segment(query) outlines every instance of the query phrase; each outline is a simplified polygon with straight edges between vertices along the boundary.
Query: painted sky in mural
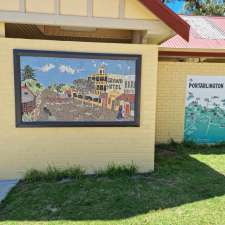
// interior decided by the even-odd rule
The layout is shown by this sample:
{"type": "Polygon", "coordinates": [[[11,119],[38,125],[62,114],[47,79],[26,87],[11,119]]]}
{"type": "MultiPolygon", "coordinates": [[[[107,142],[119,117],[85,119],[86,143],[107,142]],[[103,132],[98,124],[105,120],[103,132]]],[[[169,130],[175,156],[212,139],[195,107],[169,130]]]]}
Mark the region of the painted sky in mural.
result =
{"type": "Polygon", "coordinates": [[[97,59],[61,58],[38,57],[23,56],[21,59],[21,66],[23,69],[26,65],[30,65],[36,72],[37,79],[42,85],[47,86],[53,83],[64,83],[69,84],[75,80],[73,79],[84,78],[91,74],[95,73],[101,65],[105,65],[108,73],[115,74],[128,75],[135,74],[135,70],[136,66],[133,60],[103,60],[97,59]]]}
{"type": "Polygon", "coordinates": [[[193,141],[199,143],[217,143],[225,141],[225,76],[188,76],[186,91],[187,89],[186,99],[185,122],[185,141],[193,141]]]}
{"type": "Polygon", "coordinates": [[[21,80],[21,88],[22,118],[23,122],[27,122],[64,121],[68,122],[81,121],[134,121],[135,111],[135,102],[136,64],[136,60],[122,59],[72,58],[50,57],[28,56],[20,56],[21,80]]]}

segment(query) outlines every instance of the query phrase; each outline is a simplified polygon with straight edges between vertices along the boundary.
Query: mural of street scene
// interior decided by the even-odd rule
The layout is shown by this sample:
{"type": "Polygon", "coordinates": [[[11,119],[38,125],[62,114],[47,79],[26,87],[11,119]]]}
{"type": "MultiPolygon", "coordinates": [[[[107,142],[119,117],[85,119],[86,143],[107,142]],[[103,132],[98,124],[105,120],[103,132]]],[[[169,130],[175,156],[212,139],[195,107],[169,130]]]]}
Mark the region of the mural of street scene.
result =
{"type": "Polygon", "coordinates": [[[225,77],[216,77],[198,76],[188,77],[187,88],[186,104],[185,117],[185,141],[193,141],[197,143],[206,144],[225,142],[225,77]]]}
{"type": "Polygon", "coordinates": [[[22,116],[22,122],[34,122],[57,121],[63,122],[78,121],[134,121],[135,111],[135,104],[136,60],[125,60],[109,59],[105,60],[99,59],[69,58],[50,57],[20,56],[21,80],[21,94],[22,116]]]}

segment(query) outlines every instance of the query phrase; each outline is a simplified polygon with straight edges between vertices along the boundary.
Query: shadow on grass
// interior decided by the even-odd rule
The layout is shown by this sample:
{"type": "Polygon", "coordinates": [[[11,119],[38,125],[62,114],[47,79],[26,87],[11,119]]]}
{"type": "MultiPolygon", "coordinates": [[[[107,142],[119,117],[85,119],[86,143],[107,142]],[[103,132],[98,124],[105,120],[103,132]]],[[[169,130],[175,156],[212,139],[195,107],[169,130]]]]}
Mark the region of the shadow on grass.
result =
{"type": "MultiPolygon", "coordinates": [[[[205,164],[193,158],[191,154],[203,154],[203,157],[208,157],[207,155],[225,155],[225,147],[211,147],[211,148],[187,146],[168,146],[164,145],[157,148],[156,161],[156,168],[154,173],[143,175],[139,175],[132,177],[119,177],[115,178],[99,177],[86,177],[76,181],[66,182],[43,182],[26,184],[21,182],[10,194],[0,207],[0,221],[9,220],[25,221],[68,220],[80,221],[87,220],[105,220],[124,219],[146,213],[152,210],[164,209],[211,198],[225,194],[225,176],[216,171],[205,164]]],[[[217,162],[219,156],[216,156],[214,164],[221,168],[221,163],[217,162]]],[[[224,166],[221,170],[225,170],[224,166]]]]}

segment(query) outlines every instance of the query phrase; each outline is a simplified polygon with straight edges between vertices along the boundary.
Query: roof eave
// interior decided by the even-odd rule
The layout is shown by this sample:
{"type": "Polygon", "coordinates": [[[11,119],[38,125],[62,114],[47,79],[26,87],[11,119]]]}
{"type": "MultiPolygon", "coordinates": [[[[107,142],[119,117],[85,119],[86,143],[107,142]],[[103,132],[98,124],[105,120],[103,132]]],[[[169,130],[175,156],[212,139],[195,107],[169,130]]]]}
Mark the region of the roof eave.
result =
{"type": "Polygon", "coordinates": [[[189,41],[190,28],[190,25],[186,22],[179,16],[170,9],[159,0],[139,0],[141,3],[153,13],[160,19],[168,26],[178,34],[184,39],[187,41],[189,41]]]}
{"type": "Polygon", "coordinates": [[[178,48],[179,49],[161,47],[159,49],[159,57],[212,57],[221,58],[219,57],[225,58],[225,49],[211,49],[193,48],[186,49],[178,48]]]}

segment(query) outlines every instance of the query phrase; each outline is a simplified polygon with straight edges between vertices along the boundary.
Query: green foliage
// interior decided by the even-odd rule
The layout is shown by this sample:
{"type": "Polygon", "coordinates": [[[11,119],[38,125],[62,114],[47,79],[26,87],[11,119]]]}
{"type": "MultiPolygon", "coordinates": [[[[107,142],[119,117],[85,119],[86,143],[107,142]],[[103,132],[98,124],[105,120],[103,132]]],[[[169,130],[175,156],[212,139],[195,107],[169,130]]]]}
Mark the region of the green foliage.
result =
{"type": "Polygon", "coordinates": [[[61,84],[60,87],[60,92],[64,92],[64,91],[69,89],[70,87],[71,89],[71,86],[66,84],[61,84]]]}
{"type": "Polygon", "coordinates": [[[183,141],[182,143],[178,143],[172,139],[167,143],[157,144],[156,147],[158,149],[166,149],[171,151],[176,151],[180,149],[190,149],[194,150],[199,149],[203,149],[220,148],[224,148],[225,146],[225,142],[214,144],[198,144],[193,141],[183,141]]]}
{"type": "Polygon", "coordinates": [[[167,150],[169,149],[171,151],[176,151],[177,149],[177,148],[181,147],[182,144],[175,141],[176,140],[171,139],[167,142],[169,143],[161,143],[156,145],[156,148],[163,149],[167,149],[167,150]]]}
{"type": "Polygon", "coordinates": [[[30,79],[35,80],[35,70],[31,67],[28,65],[26,65],[24,69],[22,71],[23,80],[25,80],[30,79]]]}
{"type": "Polygon", "coordinates": [[[55,84],[53,84],[49,86],[49,90],[52,91],[56,92],[57,90],[57,84],[53,83],[55,84]]]}
{"type": "Polygon", "coordinates": [[[25,122],[32,122],[33,121],[33,117],[31,113],[24,113],[22,116],[22,120],[25,122]]]}
{"type": "Polygon", "coordinates": [[[136,174],[137,174],[138,170],[136,165],[133,163],[126,165],[117,165],[113,163],[112,163],[108,165],[106,169],[100,170],[99,170],[96,172],[97,176],[117,177],[122,176],[132,176],[136,174]]]}
{"type": "Polygon", "coordinates": [[[68,89],[73,87],[73,85],[71,85],[60,83],[62,84],[53,84],[47,88],[50,88],[48,89],[55,92],[62,93],[66,90],[68,90],[68,89]]]}
{"type": "MultiPolygon", "coordinates": [[[[212,16],[224,16],[225,14],[225,7],[224,0],[185,0],[184,8],[182,13],[187,14],[195,15],[212,16]]],[[[162,0],[164,3],[180,1],[181,0],[162,0]]]]}
{"type": "Polygon", "coordinates": [[[36,87],[40,89],[42,87],[40,83],[36,83],[36,87]]]}
{"type": "Polygon", "coordinates": [[[26,172],[24,179],[26,182],[32,182],[43,181],[45,176],[45,173],[44,172],[33,169],[30,169],[30,170],[26,172]]]}
{"type": "Polygon", "coordinates": [[[62,92],[64,91],[66,87],[69,87],[65,84],[61,83],[62,84],[58,84],[56,87],[56,91],[60,93],[64,93],[62,92]]]}
{"type": "MultiPolygon", "coordinates": [[[[85,176],[85,170],[78,166],[71,167],[63,169],[56,168],[55,166],[48,166],[46,170],[45,171],[41,171],[33,169],[27,171],[24,177],[24,181],[27,182],[49,181],[59,181],[63,179],[79,179],[85,176]]],[[[113,177],[128,176],[132,176],[136,174],[137,172],[137,168],[133,163],[126,165],[117,165],[113,163],[109,164],[105,170],[100,170],[96,171],[96,175],[100,177],[113,177]]]]}
{"type": "Polygon", "coordinates": [[[196,0],[192,0],[190,1],[186,1],[184,9],[185,11],[185,13],[194,15],[213,16],[224,16],[225,14],[225,6],[223,1],[221,0],[199,0],[201,1],[196,0]]]}
{"type": "Polygon", "coordinates": [[[25,84],[29,89],[30,90],[31,90],[33,94],[37,95],[42,92],[44,88],[43,87],[40,83],[37,82],[39,81],[32,79],[27,79],[23,81],[22,82],[23,86],[25,84]]]}
{"type": "Polygon", "coordinates": [[[190,141],[185,141],[182,143],[183,147],[184,147],[192,149],[196,149],[201,147],[205,147],[205,148],[209,146],[205,145],[201,145],[194,143],[196,142],[190,141]]]}
{"type": "Polygon", "coordinates": [[[85,174],[85,170],[80,167],[70,167],[63,170],[63,177],[66,178],[74,179],[78,179],[82,178],[85,174]]]}
{"type": "Polygon", "coordinates": [[[53,166],[47,166],[49,167],[45,170],[47,171],[41,171],[33,169],[27,171],[24,177],[24,181],[26,182],[30,182],[49,181],[59,181],[63,179],[80,179],[85,174],[85,170],[78,166],[71,167],[64,169],[60,169],[53,166]]]}

